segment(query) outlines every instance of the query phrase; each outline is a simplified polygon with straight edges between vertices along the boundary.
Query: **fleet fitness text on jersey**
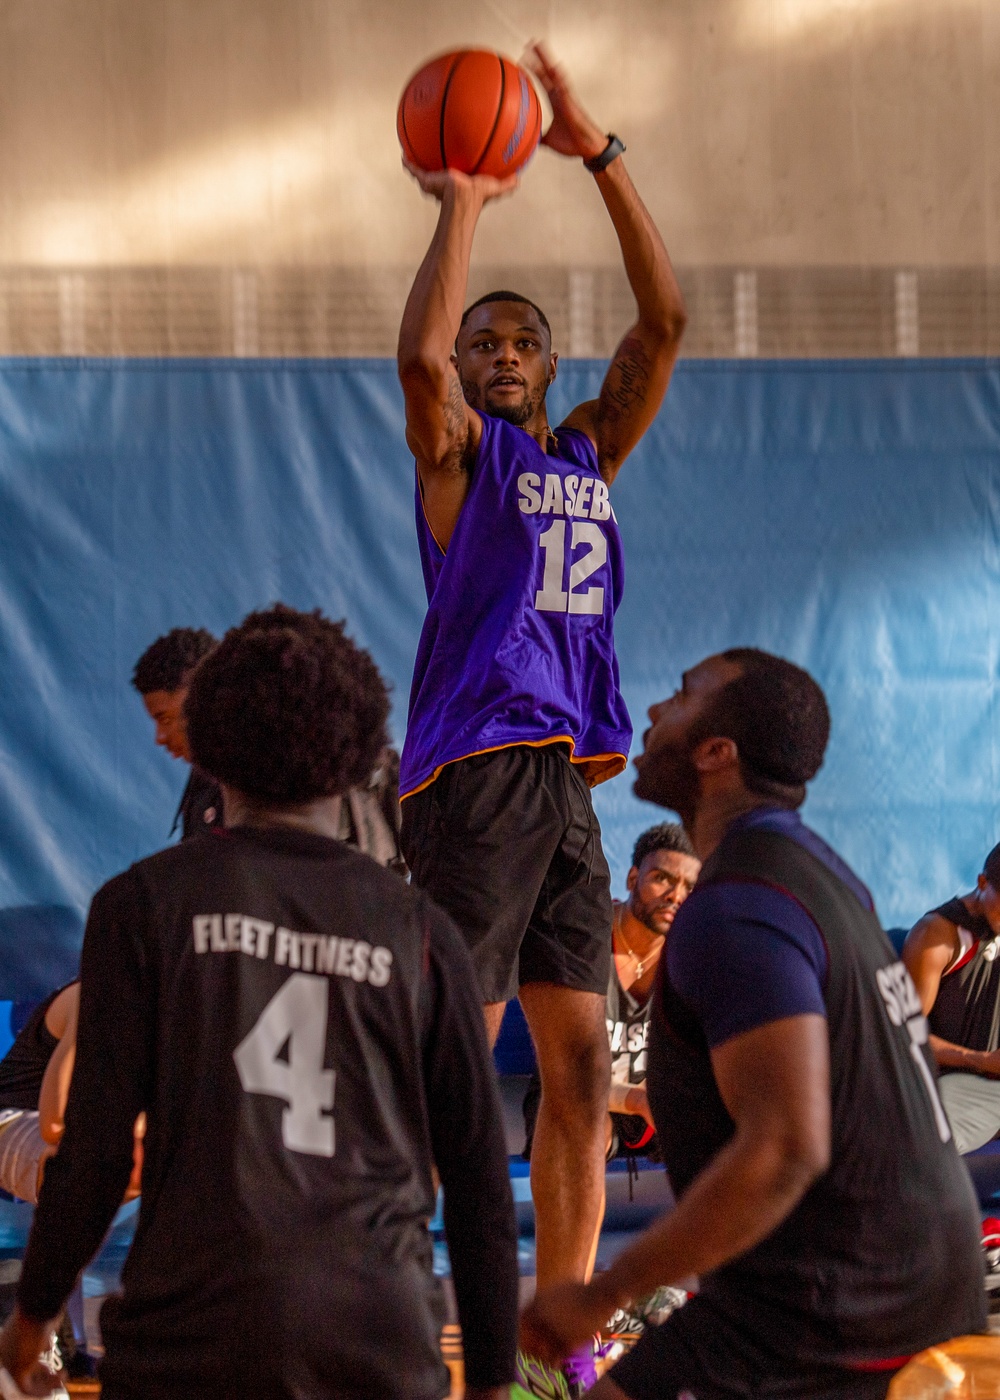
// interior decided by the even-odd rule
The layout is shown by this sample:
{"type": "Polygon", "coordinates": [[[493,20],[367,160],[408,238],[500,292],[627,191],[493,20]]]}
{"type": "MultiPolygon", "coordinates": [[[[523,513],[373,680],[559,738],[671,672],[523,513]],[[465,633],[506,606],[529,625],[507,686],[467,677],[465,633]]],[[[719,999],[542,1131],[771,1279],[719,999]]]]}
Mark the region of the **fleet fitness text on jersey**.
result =
{"type": "Polygon", "coordinates": [[[297,970],[352,978],[356,982],[365,982],[374,987],[385,987],[391,976],[392,952],[384,946],[373,946],[364,941],[319,934],[294,932],[264,920],[240,914],[204,914],[193,917],[193,941],[196,954],[239,952],[249,957],[264,959],[271,955],[275,964],[297,970]]]}

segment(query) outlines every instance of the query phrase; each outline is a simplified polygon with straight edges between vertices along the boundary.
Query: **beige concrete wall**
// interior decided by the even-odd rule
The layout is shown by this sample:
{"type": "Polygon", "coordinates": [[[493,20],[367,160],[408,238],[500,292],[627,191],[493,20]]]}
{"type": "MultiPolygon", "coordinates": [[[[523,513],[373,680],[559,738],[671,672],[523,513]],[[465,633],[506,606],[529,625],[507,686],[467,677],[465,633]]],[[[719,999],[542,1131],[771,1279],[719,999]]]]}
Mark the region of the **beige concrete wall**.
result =
{"type": "MultiPolygon", "coordinates": [[[[629,164],[679,263],[695,266],[946,266],[1000,264],[1000,0],[517,0],[0,0],[0,265],[413,265],[433,227],[433,210],[399,170],[394,108],[404,78],[426,57],[446,47],[481,44],[514,53],[532,32],[546,39],[566,63],[594,116],[627,139],[629,164]]],[[[579,167],[541,151],[516,197],[485,216],[476,255],[486,264],[599,264],[615,261],[615,249],[594,187],[579,167]]]]}

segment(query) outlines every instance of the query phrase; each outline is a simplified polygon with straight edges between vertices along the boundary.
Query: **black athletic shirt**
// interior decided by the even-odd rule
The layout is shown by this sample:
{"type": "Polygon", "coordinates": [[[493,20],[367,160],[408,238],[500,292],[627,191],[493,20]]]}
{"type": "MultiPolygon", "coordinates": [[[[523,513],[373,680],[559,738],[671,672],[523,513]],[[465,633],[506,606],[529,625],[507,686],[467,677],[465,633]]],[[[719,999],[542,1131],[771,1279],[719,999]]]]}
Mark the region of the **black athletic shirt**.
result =
{"type": "Polygon", "coordinates": [[[45,1071],[58,1043],[45,1024],[45,1018],[51,1005],[66,987],[62,987],[53,992],[35,1008],[0,1064],[0,1110],[9,1109],[37,1110],[39,1097],[45,1071]]]}
{"type": "MultiPolygon", "coordinates": [[[[672,939],[696,908],[700,890],[716,882],[739,882],[784,891],[804,908],[821,932],[829,955],[824,994],[830,1044],[832,1117],[831,1164],[782,1223],[765,1240],[703,1279],[699,1299],[783,1359],[809,1366],[864,1367],[907,1356],[952,1336],[984,1329],[985,1307],[978,1210],[966,1170],[957,1154],[937,1095],[926,1021],[912,981],[877,922],[850,885],[813,851],[781,831],[749,828],[729,831],[701,871],[698,887],[675,918],[672,939]]],[[[647,1085],[664,1160],[679,1197],[730,1139],[735,1128],[716,1085],[708,1043],[698,1016],[672,985],[665,958],[654,991],[647,1085]]]]}
{"type": "Polygon", "coordinates": [[[286,828],[220,830],[211,841],[187,841],[142,861],[104,886],[93,900],[84,941],[77,1054],[61,1149],[47,1167],[17,1296],[29,1318],[53,1317],[99,1244],[122,1198],[131,1169],[133,1121],[141,1109],[149,1113],[137,1234],[123,1272],[123,1295],[104,1306],[102,1379],[112,1391],[200,1400],[225,1394],[300,1400],[436,1400],[449,1392],[441,1356],[442,1287],[432,1273],[433,1160],[445,1190],[445,1219],[469,1385],[496,1386],[513,1381],[517,1322],[517,1241],[500,1106],[471,962],[454,925],[423,895],[340,842],[286,828]]]}
{"type": "Polygon", "coordinates": [[[961,898],[956,897],[932,912],[972,934],[975,943],[966,955],[941,979],[937,996],[928,1017],[930,1028],[935,1035],[956,1045],[980,1051],[994,1051],[1000,1042],[1000,940],[983,915],[970,913],[961,898]]]}

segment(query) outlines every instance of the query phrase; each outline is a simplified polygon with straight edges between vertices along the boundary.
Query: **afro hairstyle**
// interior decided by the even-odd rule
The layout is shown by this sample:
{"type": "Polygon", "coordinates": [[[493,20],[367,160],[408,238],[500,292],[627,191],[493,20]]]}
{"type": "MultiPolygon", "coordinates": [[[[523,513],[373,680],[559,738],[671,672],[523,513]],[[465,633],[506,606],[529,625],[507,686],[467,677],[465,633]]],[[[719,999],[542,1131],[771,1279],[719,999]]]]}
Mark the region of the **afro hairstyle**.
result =
{"type": "Polygon", "coordinates": [[[159,691],[172,692],[183,688],[197,665],[217,644],[216,638],[205,629],[175,628],[153,642],[141,655],[135,665],[131,684],[143,696],[159,691]]]}
{"type": "Polygon", "coordinates": [[[230,630],[193,676],[184,707],[189,742],[195,764],[222,783],[268,806],[293,806],[340,793],[368,781],[387,742],[388,692],[372,657],[344,635],[344,622],[332,622],[318,611],[300,612],[277,602],[271,609],[252,613],[237,627],[230,630]]]}

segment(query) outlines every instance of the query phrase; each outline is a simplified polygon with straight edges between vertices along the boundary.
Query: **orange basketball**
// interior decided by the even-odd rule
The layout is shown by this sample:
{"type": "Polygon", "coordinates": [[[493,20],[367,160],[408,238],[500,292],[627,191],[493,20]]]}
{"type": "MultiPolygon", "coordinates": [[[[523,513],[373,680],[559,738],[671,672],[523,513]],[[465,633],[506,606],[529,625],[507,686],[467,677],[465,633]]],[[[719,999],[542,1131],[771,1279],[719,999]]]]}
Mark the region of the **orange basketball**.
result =
{"type": "Polygon", "coordinates": [[[469,174],[481,173],[501,177],[517,173],[535,152],[541,132],[542,113],[538,96],[527,73],[513,61],[491,51],[469,49],[446,53],[424,66],[408,81],[397,111],[397,134],[409,162],[429,172],[449,168],[469,174]]]}

